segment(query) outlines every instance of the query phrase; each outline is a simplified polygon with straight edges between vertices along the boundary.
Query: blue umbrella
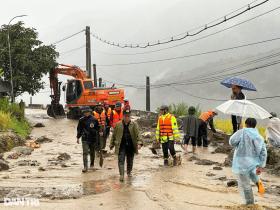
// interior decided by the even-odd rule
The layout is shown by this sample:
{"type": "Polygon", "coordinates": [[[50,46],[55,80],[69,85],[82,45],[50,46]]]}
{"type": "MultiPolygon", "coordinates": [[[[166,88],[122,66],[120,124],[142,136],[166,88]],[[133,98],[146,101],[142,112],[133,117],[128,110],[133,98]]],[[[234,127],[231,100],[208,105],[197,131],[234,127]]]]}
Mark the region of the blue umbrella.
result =
{"type": "Polygon", "coordinates": [[[223,85],[229,88],[233,87],[232,86],[232,85],[236,85],[242,87],[242,89],[252,91],[257,91],[256,88],[253,83],[248,80],[235,77],[231,77],[231,78],[224,79],[221,83],[223,85]]]}

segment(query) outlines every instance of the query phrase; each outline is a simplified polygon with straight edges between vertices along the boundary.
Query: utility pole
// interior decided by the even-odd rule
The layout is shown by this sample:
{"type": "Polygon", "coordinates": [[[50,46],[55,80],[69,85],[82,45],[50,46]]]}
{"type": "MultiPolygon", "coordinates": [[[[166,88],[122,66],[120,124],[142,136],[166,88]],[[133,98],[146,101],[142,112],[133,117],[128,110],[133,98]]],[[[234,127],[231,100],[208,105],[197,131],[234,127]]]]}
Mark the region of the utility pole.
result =
{"type": "Polygon", "coordinates": [[[93,73],[94,83],[94,87],[97,87],[97,75],[96,64],[93,64],[93,73]]]}
{"type": "Polygon", "coordinates": [[[91,47],[90,32],[90,27],[88,26],[86,26],[86,32],[85,30],[86,38],[86,70],[89,78],[92,78],[91,63],[91,47]]]}
{"type": "Polygon", "coordinates": [[[150,77],[148,76],[146,76],[146,111],[151,111],[150,106],[150,77]]]}

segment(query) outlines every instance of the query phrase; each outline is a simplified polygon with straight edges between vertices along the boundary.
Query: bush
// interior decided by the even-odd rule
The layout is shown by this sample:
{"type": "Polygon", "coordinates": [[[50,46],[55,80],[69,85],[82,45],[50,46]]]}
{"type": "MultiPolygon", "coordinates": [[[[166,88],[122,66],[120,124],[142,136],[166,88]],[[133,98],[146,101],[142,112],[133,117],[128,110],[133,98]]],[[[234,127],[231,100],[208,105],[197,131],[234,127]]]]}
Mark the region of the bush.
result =
{"type": "Polygon", "coordinates": [[[22,110],[18,104],[14,103],[9,103],[8,99],[0,99],[0,110],[6,113],[10,113],[12,117],[13,116],[16,117],[18,119],[24,119],[24,110],[22,110]]]}
{"type": "MultiPolygon", "coordinates": [[[[169,106],[169,112],[173,114],[174,116],[179,117],[185,116],[188,115],[188,110],[189,106],[186,103],[182,102],[177,104],[174,103],[170,105],[169,106]]],[[[201,113],[201,110],[198,104],[195,108],[196,108],[196,114],[198,117],[201,113]]],[[[159,106],[156,110],[156,112],[159,112],[160,111],[160,107],[159,106]]]]}
{"type": "Polygon", "coordinates": [[[11,123],[11,117],[10,113],[6,113],[2,111],[0,111],[0,129],[3,130],[7,130],[9,127],[11,123]]]}

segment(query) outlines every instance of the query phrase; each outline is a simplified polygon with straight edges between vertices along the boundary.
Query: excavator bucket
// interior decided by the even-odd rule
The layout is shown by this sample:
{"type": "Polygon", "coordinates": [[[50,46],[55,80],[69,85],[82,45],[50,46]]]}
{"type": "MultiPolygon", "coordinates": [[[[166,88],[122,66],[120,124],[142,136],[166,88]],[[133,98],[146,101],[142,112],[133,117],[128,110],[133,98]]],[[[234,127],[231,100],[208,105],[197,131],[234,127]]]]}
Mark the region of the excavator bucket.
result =
{"type": "Polygon", "coordinates": [[[64,105],[58,104],[50,104],[52,105],[48,105],[47,110],[48,117],[49,116],[55,118],[64,118],[65,116],[65,112],[63,106],[64,105]]]}

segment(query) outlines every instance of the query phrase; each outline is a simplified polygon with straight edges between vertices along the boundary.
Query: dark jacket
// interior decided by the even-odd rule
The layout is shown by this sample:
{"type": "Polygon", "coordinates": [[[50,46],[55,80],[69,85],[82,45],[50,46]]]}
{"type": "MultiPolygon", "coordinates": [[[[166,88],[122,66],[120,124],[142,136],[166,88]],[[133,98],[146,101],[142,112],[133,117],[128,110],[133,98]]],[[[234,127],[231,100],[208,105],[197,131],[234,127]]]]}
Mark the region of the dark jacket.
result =
{"type": "Polygon", "coordinates": [[[82,137],[82,141],[93,142],[97,141],[98,139],[99,131],[100,127],[97,119],[91,115],[87,117],[83,116],[81,119],[80,117],[77,128],[77,138],[78,138],[82,137]]]}
{"type": "MultiPolygon", "coordinates": [[[[117,154],[118,155],[123,136],[123,129],[124,131],[123,121],[121,121],[117,123],[115,128],[114,129],[113,134],[111,139],[110,148],[113,147],[115,147],[115,154],[117,154]]],[[[138,154],[138,145],[143,145],[143,143],[140,137],[138,126],[136,122],[131,121],[129,125],[129,129],[132,140],[133,145],[135,154],[138,154]]]]}
{"type": "Polygon", "coordinates": [[[183,123],[183,131],[185,135],[189,137],[193,137],[197,138],[198,136],[199,121],[197,117],[194,115],[189,115],[187,116],[182,119],[183,123]]]}

